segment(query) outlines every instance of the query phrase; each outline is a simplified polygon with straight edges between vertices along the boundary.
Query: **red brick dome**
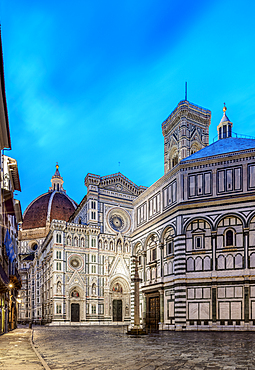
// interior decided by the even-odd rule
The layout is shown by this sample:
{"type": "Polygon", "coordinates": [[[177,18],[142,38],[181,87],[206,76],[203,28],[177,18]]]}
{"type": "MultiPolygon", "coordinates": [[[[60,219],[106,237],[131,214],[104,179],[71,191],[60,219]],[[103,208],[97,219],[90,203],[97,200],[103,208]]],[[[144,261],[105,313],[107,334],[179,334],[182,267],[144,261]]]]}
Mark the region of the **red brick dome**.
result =
{"type": "Polygon", "coordinates": [[[28,229],[41,228],[46,227],[46,222],[51,222],[52,219],[67,221],[72,214],[76,210],[77,205],[71,198],[67,196],[65,192],[51,191],[40,196],[30,203],[24,213],[23,218],[22,230],[28,229]]]}

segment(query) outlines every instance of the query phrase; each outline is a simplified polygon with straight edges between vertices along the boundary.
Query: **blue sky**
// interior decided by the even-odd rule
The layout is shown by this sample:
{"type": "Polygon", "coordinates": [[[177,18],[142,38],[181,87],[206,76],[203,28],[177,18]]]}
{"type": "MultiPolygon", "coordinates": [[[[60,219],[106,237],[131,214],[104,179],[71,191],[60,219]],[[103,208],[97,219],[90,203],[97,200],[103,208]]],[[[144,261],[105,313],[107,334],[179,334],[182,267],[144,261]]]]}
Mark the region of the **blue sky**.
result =
{"type": "Polygon", "coordinates": [[[212,121],[210,129],[210,140],[217,134],[216,128],[222,116],[223,101],[228,106],[227,114],[234,124],[233,132],[255,136],[255,75],[254,70],[255,48],[255,3],[251,1],[153,1],[147,0],[122,2],[116,1],[55,1],[1,0],[0,10],[6,90],[12,144],[13,150],[7,153],[18,161],[22,192],[16,196],[21,202],[23,211],[34,198],[48,190],[58,160],[66,191],[76,202],[80,202],[86,192],[84,178],[88,172],[104,176],[120,171],[138,185],[149,186],[163,175],[163,140],[161,124],[184,97],[184,82],[188,80],[188,100],[212,111],[212,121]]]}

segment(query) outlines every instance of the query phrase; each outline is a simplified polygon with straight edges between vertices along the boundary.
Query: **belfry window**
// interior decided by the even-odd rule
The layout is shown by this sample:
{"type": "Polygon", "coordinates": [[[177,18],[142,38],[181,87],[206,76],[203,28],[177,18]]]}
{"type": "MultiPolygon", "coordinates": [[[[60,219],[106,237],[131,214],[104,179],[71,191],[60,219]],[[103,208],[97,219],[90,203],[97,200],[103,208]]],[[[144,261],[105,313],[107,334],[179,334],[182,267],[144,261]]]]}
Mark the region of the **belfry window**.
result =
{"type": "Polygon", "coordinates": [[[176,165],[178,164],[178,158],[176,155],[173,159],[172,157],[172,168],[176,165]]]}
{"type": "Polygon", "coordinates": [[[232,230],[228,230],[226,233],[226,246],[233,246],[234,242],[233,244],[234,237],[233,232],[232,230]]]}
{"type": "Polygon", "coordinates": [[[226,138],[227,136],[227,127],[225,124],[223,127],[223,138],[226,138]]]}
{"type": "Polygon", "coordinates": [[[231,125],[228,125],[228,137],[231,137],[232,136],[231,129],[231,125]]]}

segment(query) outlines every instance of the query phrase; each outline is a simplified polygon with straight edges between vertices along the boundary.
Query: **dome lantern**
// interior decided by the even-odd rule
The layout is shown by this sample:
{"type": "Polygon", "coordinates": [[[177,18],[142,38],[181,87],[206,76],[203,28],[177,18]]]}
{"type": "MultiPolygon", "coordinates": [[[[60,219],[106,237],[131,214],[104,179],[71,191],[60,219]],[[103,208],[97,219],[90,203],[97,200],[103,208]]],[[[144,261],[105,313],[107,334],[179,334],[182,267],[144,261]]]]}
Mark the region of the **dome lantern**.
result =
{"type": "Polygon", "coordinates": [[[63,188],[63,183],[64,183],[63,179],[60,174],[59,170],[59,166],[57,161],[56,165],[56,169],[55,173],[52,177],[51,181],[52,185],[49,189],[49,191],[60,191],[65,192],[65,190],[63,188]]]}
{"type": "Polygon", "coordinates": [[[225,102],[224,104],[223,111],[224,113],[219,125],[217,127],[218,135],[218,139],[222,139],[230,137],[232,137],[232,129],[233,123],[231,122],[230,121],[226,114],[227,107],[225,106],[225,102]]]}
{"type": "Polygon", "coordinates": [[[39,196],[30,203],[24,212],[23,217],[22,230],[33,230],[38,229],[38,235],[42,236],[42,235],[46,236],[49,230],[50,224],[53,219],[57,220],[68,221],[70,217],[73,213],[77,207],[77,204],[68,196],[63,188],[63,179],[60,174],[59,170],[59,166],[57,162],[55,174],[52,177],[51,181],[52,185],[47,193],[45,193],[39,196]]]}

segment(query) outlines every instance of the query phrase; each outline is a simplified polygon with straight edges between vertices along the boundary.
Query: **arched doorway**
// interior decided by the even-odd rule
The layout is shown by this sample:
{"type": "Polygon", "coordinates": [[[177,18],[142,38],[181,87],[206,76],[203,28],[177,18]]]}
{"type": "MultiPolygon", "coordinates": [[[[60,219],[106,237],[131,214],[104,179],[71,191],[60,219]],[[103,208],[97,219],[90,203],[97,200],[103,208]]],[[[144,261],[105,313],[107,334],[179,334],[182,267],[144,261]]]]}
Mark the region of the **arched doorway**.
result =
{"type": "Polygon", "coordinates": [[[110,284],[110,300],[109,315],[113,322],[125,322],[130,323],[130,288],[127,281],[121,277],[115,277],[110,284]]]}
{"type": "Polygon", "coordinates": [[[113,297],[112,304],[112,318],[114,322],[118,322],[123,321],[122,306],[123,306],[122,297],[123,290],[122,285],[118,282],[114,284],[112,288],[113,297]]]}
{"type": "Polygon", "coordinates": [[[71,303],[71,322],[79,322],[80,320],[80,307],[79,303],[71,303]]]}
{"type": "Polygon", "coordinates": [[[78,289],[76,288],[75,288],[71,291],[70,298],[71,302],[70,303],[71,319],[71,322],[80,322],[80,294],[78,289]]]}

